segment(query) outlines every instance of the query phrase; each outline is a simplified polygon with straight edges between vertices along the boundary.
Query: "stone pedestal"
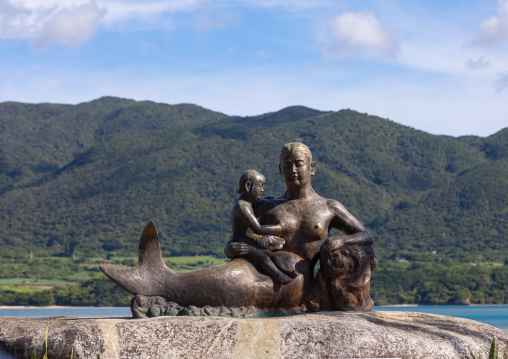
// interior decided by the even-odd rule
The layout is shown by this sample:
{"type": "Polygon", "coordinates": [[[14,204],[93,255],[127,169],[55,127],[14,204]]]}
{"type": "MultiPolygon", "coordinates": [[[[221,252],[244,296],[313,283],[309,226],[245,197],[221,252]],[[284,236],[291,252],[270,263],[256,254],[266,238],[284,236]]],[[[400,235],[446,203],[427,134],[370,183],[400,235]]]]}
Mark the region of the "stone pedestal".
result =
{"type": "Polygon", "coordinates": [[[500,348],[504,350],[508,343],[508,335],[499,329],[472,320],[421,313],[393,312],[322,312],[310,314],[265,318],[183,317],[163,317],[147,319],[109,318],[82,318],[60,317],[36,319],[0,317],[0,349],[20,358],[28,358],[35,347],[39,359],[42,348],[46,326],[49,322],[48,359],[70,358],[71,349],[74,344],[74,358],[96,358],[99,353],[102,359],[117,358],[155,359],[186,358],[284,358],[288,359],[305,358],[395,358],[414,359],[473,358],[473,352],[480,358],[486,358],[494,335],[498,337],[500,348]]]}

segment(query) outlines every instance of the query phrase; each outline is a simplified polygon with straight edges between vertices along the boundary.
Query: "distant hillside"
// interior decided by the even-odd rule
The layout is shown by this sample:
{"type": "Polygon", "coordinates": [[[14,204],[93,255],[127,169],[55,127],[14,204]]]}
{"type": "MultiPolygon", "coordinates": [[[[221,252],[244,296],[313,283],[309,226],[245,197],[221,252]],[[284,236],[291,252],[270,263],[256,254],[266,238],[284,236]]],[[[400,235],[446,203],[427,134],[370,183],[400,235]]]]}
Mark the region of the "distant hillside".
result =
{"type": "Polygon", "coordinates": [[[4,255],[14,255],[31,248],[50,254],[69,255],[74,249],[91,255],[114,251],[133,254],[145,222],[153,218],[159,228],[165,254],[220,253],[230,234],[230,211],[236,195],[235,190],[239,174],[248,169],[257,169],[266,175],[265,195],[279,195],[285,190],[278,169],[278,153],[284,143],[298,141],[306,143],[312,151],[319,168],[313,180],[314,189],[323,196],[337,199],[371,229],[377,240],[376,250],[382,258],[398,254],[407,258],[427,256],[434,250],[449,258],[466,261],[483,254],[485,260],[504,260],[508,252],[508,128],[486,138],[470,136],[458,138],[431,135],[381,118],[352,111],[322,112],[298,106],[254,117],[231,117],[193,105],[168,105],[107,97],[77,105],[2,103],[0,109],[0,246],[4,255]]]}

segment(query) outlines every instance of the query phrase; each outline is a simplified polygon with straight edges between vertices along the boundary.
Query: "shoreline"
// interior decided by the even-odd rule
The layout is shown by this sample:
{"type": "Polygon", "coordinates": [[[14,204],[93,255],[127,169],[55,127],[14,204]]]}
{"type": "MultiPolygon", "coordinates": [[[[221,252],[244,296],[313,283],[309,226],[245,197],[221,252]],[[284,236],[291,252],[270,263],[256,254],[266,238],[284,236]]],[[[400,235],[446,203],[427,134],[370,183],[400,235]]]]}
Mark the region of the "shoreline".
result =
{"type": "Polygon", "coordinates": [[[102,307],[96,306],[60,306],[56,305],[50,306],[6,306],[0,305],[0,309],[58,309],[79,308],[130,308],[127,306],[116,307],[100,306],[102,307]]]}
{"type": "Polygon", "coordinates": [[[377,305],[377,307],[402,307],[400,308],[407,307],[504,307],[508,306],[508,304],[388,304],[386,305],[377,305]]]}
{"type": "MultiPolygon", "coordinates": [[[[6,306],[0,305],[0,309],[58,309],[81,308],[129,308],[129,306],[121,306],[117,307],[105,306],[61,306],[56,305],[48,306],[6,306]]],[[[481,304],[459,305],[431,305],[409,304],[394,304],[390,305],[380,305],[376,307],[380,307],[415,307],[441,307],[445,306],[458,307],[470,307],[483,306],[487,307],[504,306],[508,306],[508,304],[481,304]]]]}

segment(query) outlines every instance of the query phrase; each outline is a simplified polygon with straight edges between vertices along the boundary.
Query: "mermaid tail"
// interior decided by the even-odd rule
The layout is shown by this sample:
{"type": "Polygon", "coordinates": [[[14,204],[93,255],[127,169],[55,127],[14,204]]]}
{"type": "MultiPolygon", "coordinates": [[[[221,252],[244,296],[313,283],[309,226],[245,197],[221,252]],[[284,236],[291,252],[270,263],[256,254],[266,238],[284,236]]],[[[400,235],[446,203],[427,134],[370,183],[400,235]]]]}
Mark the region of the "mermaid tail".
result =
{"type": "MultiPolygon", "coordinates": [[[[140,295],[148,297],[162,297],[168,301],[174,302],[181,306],[194,306],[203,307],[207,305],[214,307],[246,307],[255,306],[261,308],[297,308],[301,306],[304,293],[304,276],[299,276],[284,286],[284,290],[280,290],[280,284],[276,283],[269,277],[261,273],[248,261],[240,258],[221,264],[184,273],[177,273],[166,266],[162,258],[157,230],[155,225],[151,220],[145,228],[141,236],[138,252],[139,260],[135,267],[126,269],[100,268],[105,275],[121,288],[135,295],[140,295]]],[[[287,259],[293,264],[301,260],[296,254],[286,253],[287,259]]],[[[307,269],[304,265],[300,270],[307,274],[307,269]]]]}
{"type": "Polygon", "coordinates": [[[135,295],[140,294],[151,296],[158,295],[164,295],[167,291],[167,280],[176,274],[176,273],[167,267],[164,262],[162,256],[157,229],[154,222],[150,221],[145,228],[141,236],[138,251],[138,264],[134,267],[126,269],[118,269],[99,267],[102,272],[117,285],[123,289],[135,295]]]}

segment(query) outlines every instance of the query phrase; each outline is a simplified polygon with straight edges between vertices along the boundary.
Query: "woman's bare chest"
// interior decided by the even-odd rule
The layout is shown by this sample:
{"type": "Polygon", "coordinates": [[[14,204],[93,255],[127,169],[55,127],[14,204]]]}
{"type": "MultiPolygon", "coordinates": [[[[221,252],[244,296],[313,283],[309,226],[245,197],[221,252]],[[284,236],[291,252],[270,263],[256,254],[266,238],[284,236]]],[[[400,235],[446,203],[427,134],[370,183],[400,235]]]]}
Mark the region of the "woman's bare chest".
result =
{"type": "Polygon", "coordinates": [[[288,240],[299,239],[298,241],[308,242],[320,240],[328,234],[328,227],[333,215],[327,205],[325,200],[315,200],[311,201],[297,200],[293,200],[281,204],[269,210],[260,220],[263,222],[274,224],[283,222],[288,224],[288,240]]]}

